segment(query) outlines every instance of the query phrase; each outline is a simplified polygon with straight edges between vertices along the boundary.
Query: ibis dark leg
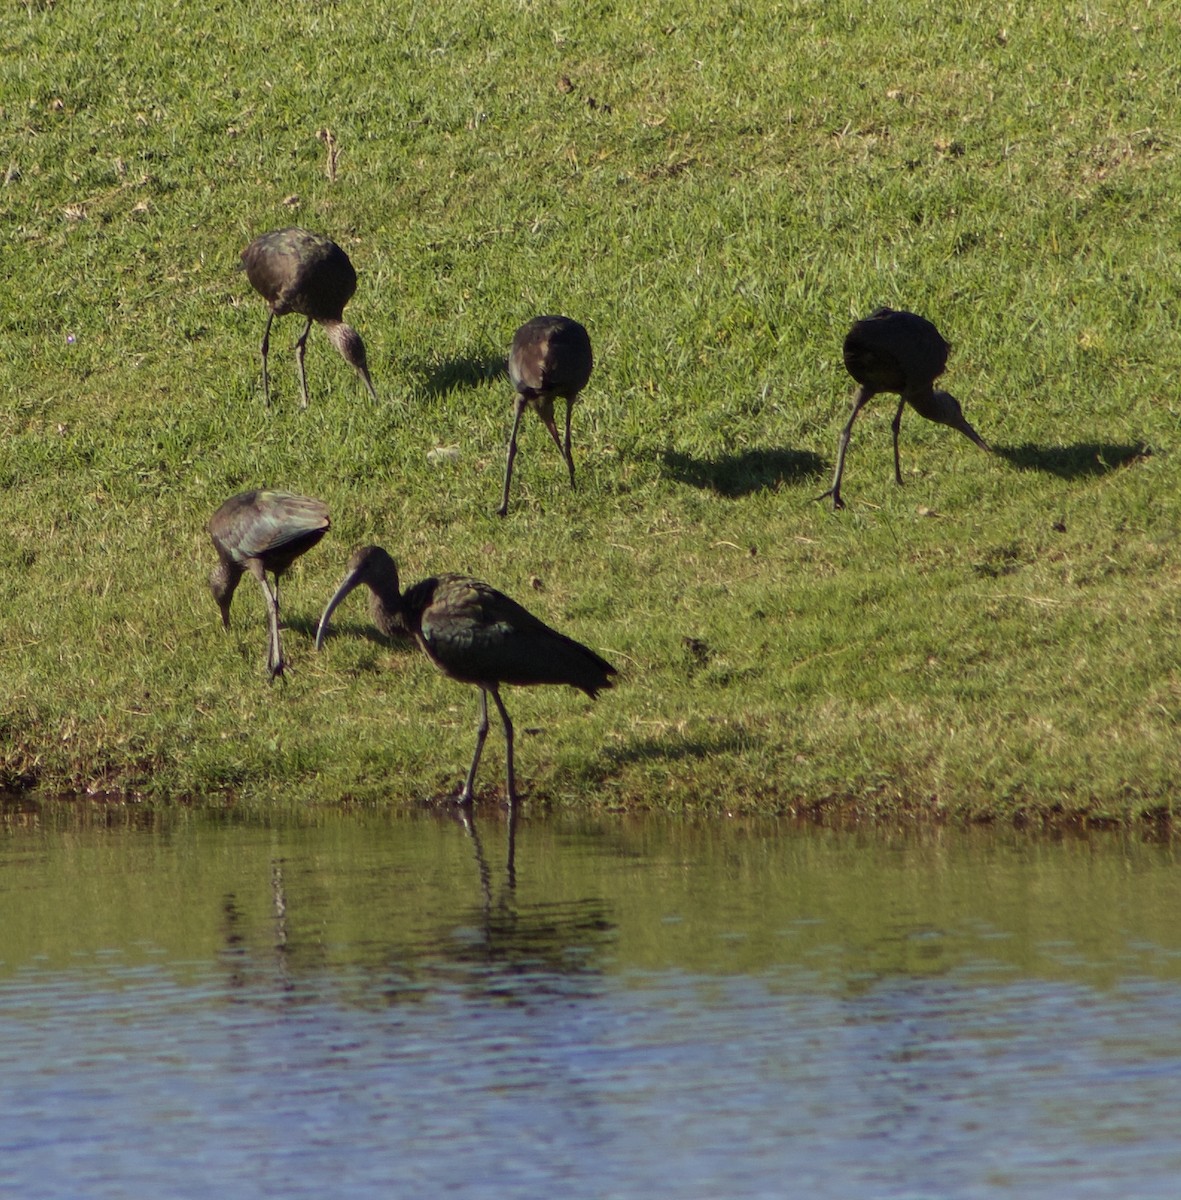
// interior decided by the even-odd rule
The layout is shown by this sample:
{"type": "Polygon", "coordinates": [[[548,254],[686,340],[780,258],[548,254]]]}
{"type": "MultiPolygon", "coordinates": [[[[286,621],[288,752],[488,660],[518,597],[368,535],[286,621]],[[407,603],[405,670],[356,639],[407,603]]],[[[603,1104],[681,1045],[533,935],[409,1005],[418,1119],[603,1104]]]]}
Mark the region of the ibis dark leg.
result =
{"type": "Polygon", "coordinates": [[[260,349],[262,372],[262,378],[264,389],[264,399],[267,406],[270,404],[269,393],[268,361],[269,345],[269,336],[274,316],[272,311],[268,316],[260,349]]]}
{"type": "Polygon", "coordinates": [[[565,461],[566,453],[554,419],[551,403],[548,407],[542,406],[538,407],[539,416],[546,428],[554,443],[565,461]]]}
{"type": "Polygon", "coordinates": [[[567,411],[567,443],[564,448],[554,417],[552,400],[537,406],[538,414],[567,466],[572,488],[574,487],[573,463],[569,453],[569,407],[567,411]]]}
{"type": "Polygon", "coordinates": [[[563,453],[568,467],[571,488],[575,490],[575,472],[571,447],[571,421],[574,399],[567,396],[566,405],[565,430],[565,437],[563,453]]]}
{"type": "Polygon", "coordinates": [[[480,703],[476,746],[471,765],[458,801],[461,805],[469,805],[472,801],[474,780],[488,730],[487,699],[486,689],[480,687],[480,703]]]}
{"type": "Polygon", "coordinates": [[[523,397],[518,397],[514,409],[514,418],[508,447],[502,501],[497,513],[502,517],[507,515],[512,471],[514,459],[517,451],[517,436],[519,424],[526,402],[523,397]]]}
{"type": "Polygon", "coordinates": [[[845,505],[840,493],[840,487],[843,474],[845,458],[852,428],[859,411],[874,393],[863,386],[858,388],[855,394],[851,413],[839,439],[837,460],[833,484],[829,490],[817,497],[818,500],[831,496],[834,510],[844,509],[845,505]]]}
{"type": "Polygon", "coordinates": [[[303,332],[296,343],[296,354],[301,386],[302,396],[301,408],[306,408],[309,402],[305,366],[304,362],[306,343],[313,320],[309,318],[303,332]]]}
{"type": "Polygon", "coordinates": [[[893,436],[893,444],[896,484],[901,486],[903,482],[900,467],[899,439],[901,418],[906,401],[902,399],[899,403],[897,411],[891,425],[893,436]]]}
{"type": "Polygon", "coordinates": [[[490,691],[501,718],[504,730],[506,743],[506,768],[508,801],[511,809],[515,806],[517,798],[515,783],[514,758],[514,744],[513,725],[496,687],[492,687],[490,691]]]}
{"type": "Polygon", "coordinates": [[[283,674],[284,664],[281,647],[279,624],[279,606],[277,593],[271,586],[263,572],[257,576],[267,602],[269,628],[267,668],[271,679],[283,674]]]}

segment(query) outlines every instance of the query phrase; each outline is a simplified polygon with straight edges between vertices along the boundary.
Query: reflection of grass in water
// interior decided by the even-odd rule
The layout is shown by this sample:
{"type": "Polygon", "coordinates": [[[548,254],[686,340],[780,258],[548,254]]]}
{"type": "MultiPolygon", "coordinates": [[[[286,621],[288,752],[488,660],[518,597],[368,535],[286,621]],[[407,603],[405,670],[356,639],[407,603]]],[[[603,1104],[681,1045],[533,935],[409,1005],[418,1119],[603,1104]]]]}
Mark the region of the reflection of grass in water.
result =
{"type": "MultiPolygon", "coordinates": [[[[519,776],[535,801],[779,809],[857,799],[871,810],[1121,814],[1169,803],[1176,781],[1176,483],[1167,458],[1177,431],[1172,366],[1181,356],[1175,313],[1177,161],[1155,132],[1173,74],[1163,15],[1039,14],[993,38],[889,0],[869,12],[838,3],[811,14],[759,2],[744,13],[706,10],[659,30],[633,7],[564,15],[560,52],[505,5],[425,10],[391,42],[373,41],[378,9],[241,17],[230,41],[74,8],[33,9],[19,36],[24,120],[19,154],[4,167],[9,293],[0,366],[0,596],[0,784],[182,796],[231,791],[239,801],[398,803],[447,794],[470,760],[474,695],[432,673],[417,652],[371,639],[356,601],[319,658],[308,636],[353,544],[383,541],[410,581],[437,570],[473,570],[621,665],[623,678],[597,705],[551,689],[513,694],[509,707],[522,730],[519,776]],[[373,405],[316,328],[307,345],[311,406],[299,413],[291,318],[273,331],[271,410],[262,407],[256,355],[265,313],[233,266],[250,235],[294,221],[332,234],[351,255],[361,279],[347,314],[365,339],[381,403],[373,405]],[[889,400],[873,402],[854,429],[839,516],[811,500],[827,483],[852,388],[839,362],[848,323],[882,302],[925,312],[954,344],[945,382],[997,456],[910,415],[903,422],[904,490],[891,482],[889,400]],[[222,499],[249,486],[287,487],[328,501],[335,527],[283,582],[291,676],[271,689],[262,681],[263,618],[257,595],[240,593],[225,637],[203,584],[212,557],[202,525],[222,499]],[[573,420],[580,489],[572,495],[535,420],[523,428],[513,512],[494,521],[512,398],[501,368],[513,328],[539,311],[568,311],[591,330],[597,367],[573,420]],[[271,46],[283,43],[304,73],[276,80],[271,46]]],[[[503,751],[494,729],[482,780],[499,779],[503,751]]]]}
{"type": "Polygon", "coordinates": [[[452,985],[539,1003],[556,994],[600,994],[605,975],[665,968],[712,974],[799,968],[852,994],[892,977],[928,979],[969,963],[1046,979],[1071,979],[1109,989],[1122,977],[1175,981],[1181,974],[1174,906],[1160,904],[1178,890],[1167,847],[1144,837],[1118,838],[1068,829],[1035,845],[1007,828],[907,826],[871,831],[856,823],[819,828],[802,822],[735,817],[722,821],[652,813],[626,815],[569,812],[523,821],[518,832],[517,887],[505,886],[505,818],[493,810],[478,815],[492,884],[486,904],[471,840],[451,817],[366,810],[251,814],[167,809],[146,820],[142,807],[59,805],[41,809],[39,824],[9,825],[9,846],[28,878],[21,920],[0,927],[0,972],[11,985],[19,975],[113,969],[112,987],[125,988],[137,969],[168,970],[215,1006],[225,1003],[209,973],[273,994],[280,977],[289,987],[279,999],[307,1000],[328,990],[351,1006],[378,1007],[420,999],[438,1002],[452,985]],[[1128,912],[1136,913],[1135,945],[1129,945],[1128,912]],[[1027,895],[1034,886],[1043,902],[1031,911],[1027,895]],[[79,863],[122,867],[78,872],[79,863]]]}

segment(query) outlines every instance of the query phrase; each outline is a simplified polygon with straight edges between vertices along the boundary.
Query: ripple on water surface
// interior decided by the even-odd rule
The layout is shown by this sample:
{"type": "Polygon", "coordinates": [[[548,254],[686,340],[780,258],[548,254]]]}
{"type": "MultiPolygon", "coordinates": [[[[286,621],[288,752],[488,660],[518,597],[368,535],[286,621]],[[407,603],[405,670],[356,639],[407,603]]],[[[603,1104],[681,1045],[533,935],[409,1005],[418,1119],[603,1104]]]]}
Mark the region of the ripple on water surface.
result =
{"type": "Polygon", "coordinates": [[[640,852],[624,830],[528,826],[521,831],[514,878],[502,870],[503,831],[492,824],[478,850],[456,825],[411,820],[375,828],[277,831],[210,827],[131,842],[113,857],[102,833],[8,860],[0,846],[0,900],[23,928],[0,931],[0,1194],[25,1197],[230,1196],[742,1197],[1174,1196],[1181,1171],[1181,982],[1175,933],[1156,905],[1181,899],[1167,854],[1100,843],[1087,849],[1087,906],[1079,908],[1079,858],[1069,848],[868,846],[781,832],[728,840],[645,824],[640,852]]]}

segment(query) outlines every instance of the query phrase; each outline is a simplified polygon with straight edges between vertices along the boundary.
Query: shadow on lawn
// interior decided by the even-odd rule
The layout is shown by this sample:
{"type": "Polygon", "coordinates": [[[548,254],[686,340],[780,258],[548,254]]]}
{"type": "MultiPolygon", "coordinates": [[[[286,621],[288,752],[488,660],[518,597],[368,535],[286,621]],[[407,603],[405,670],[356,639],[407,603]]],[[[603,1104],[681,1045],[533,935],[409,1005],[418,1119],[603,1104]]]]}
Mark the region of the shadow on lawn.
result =
{"type": "Polygon", "coordinates": [[[648,761],[675,761],[708,759],[720,753],[738,753],[750,751],[754,740],[749,732],[736,733],[699,737],[671,734],[664,736],[639,738],[623,745],[604,748],[603,757],[612,764],[618,765],[648,761]]]}
{"type": "Polygon", "coordinates": [[[442,396],[463,387],[472,387],[497,380],[507,375],[507,360],[504,354],[489,352],[485,354],[453,357],[440,361],[411,363],[407,365],[410,373],[422,380],[424,389],[429,396],[442,396]]]}
{"type": "Polygon", "coordinates": [[[759,491],[773,489],[781,484],[816,480],[826,473],[825,461],[813,452],[777,449],[750,449],[739,454],[725,455],[715,459],[696,459],[672,450],[666,450],[662,457],[662,468],[665,474],[680,482],[711,491],[728,498],[737,498],[759,491]]]}
{"type": "MultiPolygon", "coordinates": [[[[386,636],[372,623],[337,619],[333,618],[327,633],[328,642],[340,639],[364,639],[375,645],[388,648],[411,649],[415,646],[413,636],[409,633],[386,636]]],[[[285,615],[282,623],[284,629],[290,630],[305,637],[314,643],[319,624],[319,618],[315,616],[309,617],[296,615],[288,619],[285,615]]]]}
{"type": "Polygon", "coordinates": [[[1135,464],[1151,456],[1152,448],[1144,444],[1121,444],[1083,442],[1065,446],[1040,446],[1029,443],[1016,446],[993,446],[994,452],[1020,469],[1041,471],[1067,480],[1104,475],[1121,467],[1135,464]]]}

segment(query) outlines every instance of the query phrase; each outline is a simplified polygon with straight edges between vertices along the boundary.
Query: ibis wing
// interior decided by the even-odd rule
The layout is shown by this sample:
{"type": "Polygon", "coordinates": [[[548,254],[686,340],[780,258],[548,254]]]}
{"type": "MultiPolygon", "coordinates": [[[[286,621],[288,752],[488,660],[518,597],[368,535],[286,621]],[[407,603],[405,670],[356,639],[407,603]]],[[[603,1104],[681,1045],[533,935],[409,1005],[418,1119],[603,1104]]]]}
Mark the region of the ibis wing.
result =
{"type": "Polygon", "coordinates": [[[271,303],[277,315],[295,311],[314,318],[339,319],[344,306],[356,290],[357,280],[355,271],[346,253],[331,239],[296,227],[268,232],[254,239],[242,252],[242,264],[253,287],[271,303]]]}
{"type": "Polygon", "coordinates": [[[859,382],[883,391],[899,391],[909,381],[931,382],[945,370],[950,347],[932,323],[918,314],[886,308],[879,308],[851,328],[844,342],[844,359],[847,370],[859,382]]]}
{"type": "Polygon", "coordinates": [[[432,599],[422,609],[417,633],[425,651],[445,673],[461,681],[477,684],[537,685],[542,684],[567,684],[592,694],[609,685],[614,668],[587,647],[548,626],[510,598],[483,582],[462,575],[435,579],[432,599]]]}
{"type": "Polygon", "coordinates": [[[327,506],[317,499],[281,492],[260,491],[244,494],[251,502],[241,505],[233,514],[227,530],[230,536],[224,539],[229,545],[235,545],[240,558],[261,557],[302,541],[312,534],[322,533],[330,524],[327,506]]]}
{"type": "Polygon", "coordinates": [[[519,392],[571,396],[582,390],[589,380],[593,365],[593,359],[589,336],[582,325],[569,317],[543,316],[532,319],[521,327],[515,335],[509,358],[510,379],[519,392]]]}

